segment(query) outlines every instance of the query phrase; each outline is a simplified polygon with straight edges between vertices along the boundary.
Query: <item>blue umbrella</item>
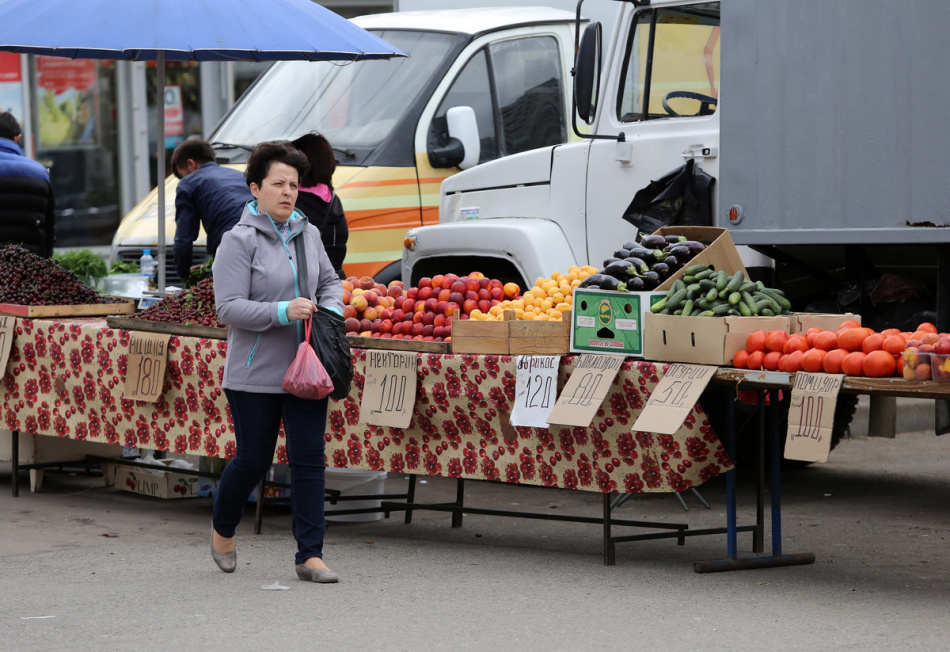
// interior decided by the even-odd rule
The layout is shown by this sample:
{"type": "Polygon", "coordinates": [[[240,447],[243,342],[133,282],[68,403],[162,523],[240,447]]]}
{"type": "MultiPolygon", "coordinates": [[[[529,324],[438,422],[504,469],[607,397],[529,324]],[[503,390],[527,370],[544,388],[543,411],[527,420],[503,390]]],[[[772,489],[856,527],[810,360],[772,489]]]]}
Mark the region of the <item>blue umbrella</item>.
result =
{"type": "MultiPolygon", "coordinates": [[[[276,60],[349,61],[409,56],[372,34],[310,0],[0,0],[0,50],[20,53],[77,58],[156,61],[158,69],[158,98],[164,97],[164,61],[272,61],[276,60]]],[[[158,218],[159,235],[158,285],[161,292],[165,289],[164,111],[158,110],[158,218]]]]}

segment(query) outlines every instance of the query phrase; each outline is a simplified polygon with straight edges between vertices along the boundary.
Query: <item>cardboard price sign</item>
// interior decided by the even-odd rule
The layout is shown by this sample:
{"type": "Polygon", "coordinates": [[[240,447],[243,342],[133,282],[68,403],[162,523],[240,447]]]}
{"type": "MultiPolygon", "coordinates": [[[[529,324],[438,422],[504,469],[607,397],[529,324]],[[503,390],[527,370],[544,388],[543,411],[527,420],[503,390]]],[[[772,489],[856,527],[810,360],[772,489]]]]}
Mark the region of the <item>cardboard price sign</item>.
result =
{"type": "Polygon", "coordinates": [[[14,316],[6,315],[0,315],[0,379],[6,374],[6,368],[14,337],[14,330],[16,319],[14,316]]]}
{"type": "Polygon", "coordinates": [[[522,355],[517,357],[517,369],[514,405],[510,417],[510,425],[543,428],[548,428],[547,418],[554,406],[557,396],[557,379],[560,360],[560,356],[536,356],[522,355]]]}
{"type": "Polygon", "coordinates": [[[155,402],[162,393],[167,362],[169,334],[163,334],[139,332],[132,332],[130,336],[124,398],[140,401],[155,402]]]}
{"type": "Polygon", "coordinates": [[[588,427],[607,394],[614,379],[624,361],[624,356],[595,354],[583,354],[578,358],[571,375],[546,421],[549,424],[571,425],[581,427],[588,427]]]}
{"type": "Polygon", "coordinates": [[[845,375],[836,374],[797,372],[792,390],[788,418],[788,428],[784,458],[816,462],[826,462],[830,452],[835,408],[838,395],[845,375]]]}
{"type": "Polygon", "coordinates": [[[633,426],[632,430],[665,434],[674,434],[681,426],[699,399],[702,393],[716,372],[717,367],[686,364],[672,364],[657,385],[633,426]]]}
{"type": "Polygon", "coordinates": [[[360,408],[361,417],[364,423],[403,429],[409,427],[414,409],[417,381],[417,354],[413,352],[402,352],[378,350],[367,350],[366,356],[365,379],[360,408]]]}

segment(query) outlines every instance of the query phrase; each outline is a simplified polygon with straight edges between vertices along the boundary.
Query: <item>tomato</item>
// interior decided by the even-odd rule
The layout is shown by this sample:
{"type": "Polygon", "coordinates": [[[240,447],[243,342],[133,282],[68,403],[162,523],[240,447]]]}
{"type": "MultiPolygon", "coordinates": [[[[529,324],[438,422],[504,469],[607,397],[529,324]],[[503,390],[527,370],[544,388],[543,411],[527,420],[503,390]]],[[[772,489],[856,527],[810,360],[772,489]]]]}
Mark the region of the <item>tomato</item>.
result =
{"type": "Polygon", "coordinates": [[[825,351],[829,351],[838,348],[838,334],[834,331],[821,331],[815,338],[814,347],[825,351]]]}
{"type": "Polygon", "coordinates": [[[824,372],[836,374],[842,373],[842,361],[849,353],[848,351],[838,348],[827,352],[823,360],[822,366],[824,372]]]}
{"type": "Polygon", "coordinates": [[[808,329],[805,333],[806,341],[809,347],[810,348],[814,346],[815,339],[820,332],[822,332],[820,328],[814,327],[808,329]]]}
{"type": "Polygon", "coordinates": [[[768,351],[777,352],[782,352],[786,342],[789,337],[787,333],[781,330],[774,330],[767,333],[765,341],[765,345],[768,351]]]}
{"type": "Polygon", "coordinates": [[[927,322],[922,322],[917,328],[918,331],[922,331],[932,333],[937,333],[938,331],[934,324],[927,322]]]}
{"type": "Polygon", "coordinates": [[[882,350],[869,352],[863,362],[863,371],[866,376],[875,378],[892,376],[896,368],[896,362],[893,355],[882,350]]]}
{"type": "Polygon", "coordinates": [[[866,332],[863,328],[851,328],[838,332],[838,346],[849,351],[859,351],[864,341],[868,336],[866,332]]]}
{"type": "Polygon", "coordinates": [[[743,349],[737,352],[734,356],[732,362],[732,366],[735,368],[748,368],[747,363],[749,355],[748,351],[743,349]]]}
{"type": "Polygon", "coordinates": [[[861,348],[862,352],[867,354],[873,351],[881,350],[886,339],[884,335],[879,333],[875,333],[867,336],[862,343],[861,348]]]}
{"type": "Polygon", "coordinates": [[[746,343],[746,350],[751,353],[757,351],[765,351],[766,347],[766,332],[761,330],[752,332],[747,336],[746,343]]]}
{"type": "Polygon", "coordinates": [[[777,351],[771,351],[765,355],[762,364],[764,369],[774,371],[778,369],[779,361],[783,354],[777,351]]]}
{"type": "Polygon", "coordinates": [[[896,335],[900,335],[900,330],[896,328],[890,328],[881,331],[881,334],[887,337],[896,335]]]}
{"type": "Polygon", "coordinates": [[[787,361],[790,354],[782,354],[779,359],[777,370],[783,372],[787,372],[787,361]]]}
{"type": "Polygon", "coordinates": [[[789,336],[783,349],[783,353],[790,354],[795,351],[804,352],[809,348],[805,336],[798,334],[789,336]]]}
{"type": "Polygon", "coordinates": [[[906,342],[902,336],[898,334],[894,334],[886,337],[881,348],[885,351],[893,355],[900,355],[906,346],[906,342]]]}
{"type": "Polygon", "coordinates": [[[823,370],[822,366],[823,360],[826,354],[826,351],[814,348],[807,351],[803,354],[801,361],[801,366],[804,371],[811,372],[822,372],[823,370]]]}
{"type": "Polygon", "coordinates": [[[755,370],[762,368],[762,364],[764,360],[765,355],[763,351],[757,350],[749,354],[747,361],[747,365],[748,369],[755,370]]]}
{"type": "Polygon", "coordinates": [[[801,362],[804,352],[800,350],[795,350],[788,355],[788,359],[786,361],[786,371],[790,373],[794,373],[801,370],[801,362]]]}
{"type": "Polygon", "coordinates": [[[841,363],[841,371],[845,374],[851,376],[862,376],[864,372],[863,369],[863,364],[867,355],[860,351],[853,351],[844,357],[841,363]]]}
{"type": "Polygon", "coordinates": [[[860,323],[856,320],[845,320],[839,325],[838,330],[842,330],[850,328],[860,327],[860,323]]]}

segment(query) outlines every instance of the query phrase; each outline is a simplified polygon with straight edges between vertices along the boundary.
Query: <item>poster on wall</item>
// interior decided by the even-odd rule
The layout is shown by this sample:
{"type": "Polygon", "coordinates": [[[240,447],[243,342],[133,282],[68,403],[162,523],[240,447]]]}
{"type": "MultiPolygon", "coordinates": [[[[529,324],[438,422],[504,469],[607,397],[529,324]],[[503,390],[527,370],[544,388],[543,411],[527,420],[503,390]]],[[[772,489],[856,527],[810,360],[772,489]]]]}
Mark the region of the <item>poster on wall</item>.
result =
{"type": "Polygon", "coordinates": [[[74,60],[57,57],[37,56],[36,61],[36,108],[39,126],[39,148],[52,148],[98,144],[98,131],[96,123],[98,94],[96,61],[90,60],[74,60]]]}
{"type": "Polygon", "coordinates": [[[21,64],[21,55],[16,53],[0,52],[0,111],[12,113],[22,125],[24,121],[24,103],[21,64]]]}

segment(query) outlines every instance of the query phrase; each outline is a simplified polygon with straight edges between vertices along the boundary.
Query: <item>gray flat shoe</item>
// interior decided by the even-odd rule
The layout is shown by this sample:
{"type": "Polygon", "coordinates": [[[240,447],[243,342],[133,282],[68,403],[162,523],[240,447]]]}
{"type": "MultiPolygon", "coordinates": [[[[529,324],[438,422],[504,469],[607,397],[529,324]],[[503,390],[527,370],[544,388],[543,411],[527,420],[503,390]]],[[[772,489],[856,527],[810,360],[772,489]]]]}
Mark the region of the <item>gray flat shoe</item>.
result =
{"type": "Polygon", "coordinates": [[[297,564],[295,567],[297,575],[300,580],[316,582],[317,583],[339,583],[339,576],[335,573],[329,570],[323,569],[314,569],[309,567],[304,564],[297,564]]]}
{"type": "Polygon", "coordinates": [[[237,563],[236,549],[228,553],[220,553],[215,550],[212,537],[211,550],[212,558],[218,567],[225,573],[231,573],[235,571],[237,563]]]}

